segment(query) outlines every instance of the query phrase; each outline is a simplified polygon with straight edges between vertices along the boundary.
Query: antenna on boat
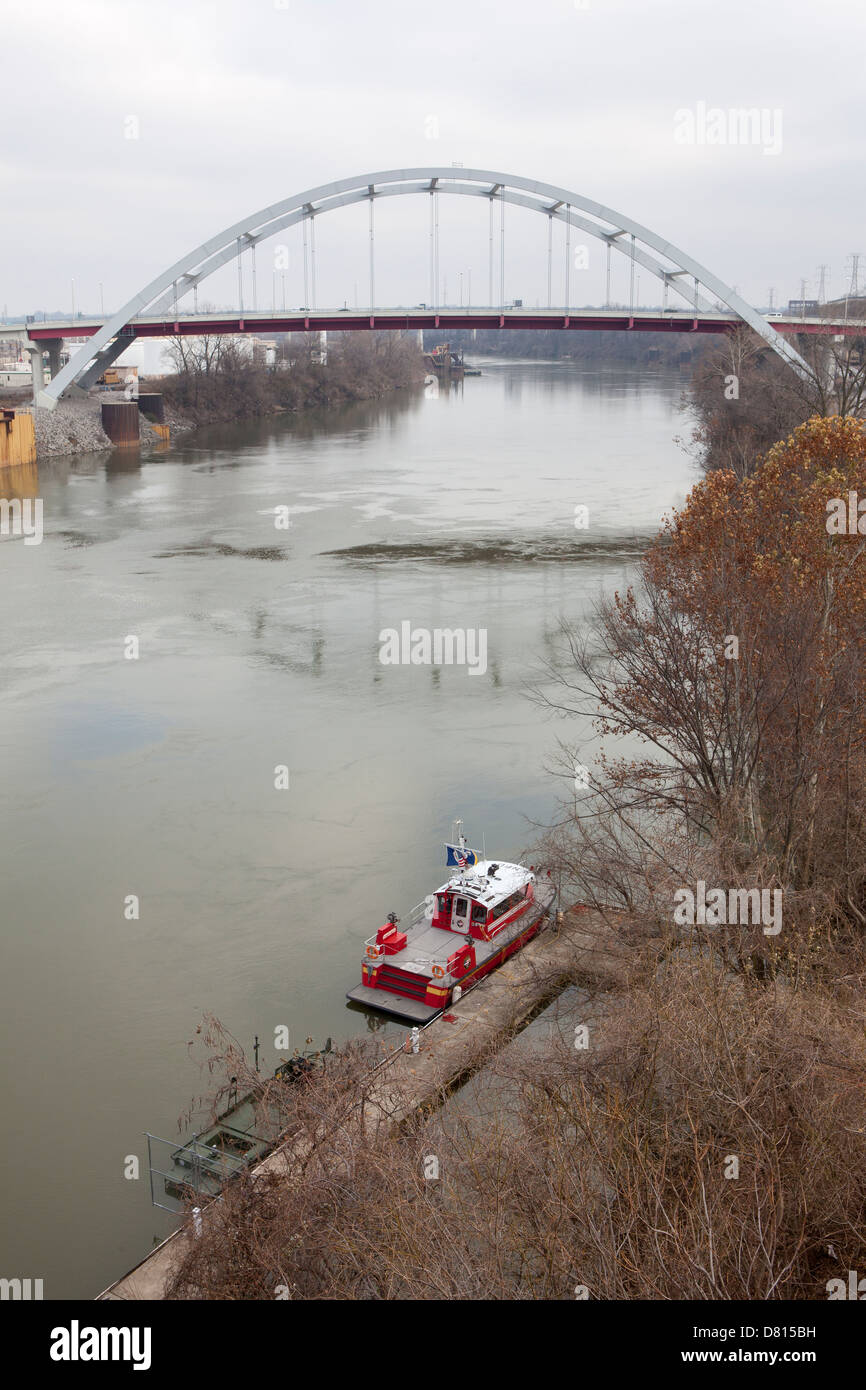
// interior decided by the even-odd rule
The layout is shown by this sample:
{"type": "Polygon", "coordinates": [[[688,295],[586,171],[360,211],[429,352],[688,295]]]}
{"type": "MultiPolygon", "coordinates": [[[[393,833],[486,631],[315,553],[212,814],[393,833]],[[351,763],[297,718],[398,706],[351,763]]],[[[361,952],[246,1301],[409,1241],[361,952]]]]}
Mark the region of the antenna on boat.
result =
{"type": "MultiPolygon", "coordinates": [[[[453,838],[457,847],[462,851],[466,849],[466,840],[463,830],[463,820],[459,818],[453,821],[452,828],[453,838]]],[[[464,856],[463,862],[459,869],[461,883],[465,883],[466,865],[464,856]]]]}

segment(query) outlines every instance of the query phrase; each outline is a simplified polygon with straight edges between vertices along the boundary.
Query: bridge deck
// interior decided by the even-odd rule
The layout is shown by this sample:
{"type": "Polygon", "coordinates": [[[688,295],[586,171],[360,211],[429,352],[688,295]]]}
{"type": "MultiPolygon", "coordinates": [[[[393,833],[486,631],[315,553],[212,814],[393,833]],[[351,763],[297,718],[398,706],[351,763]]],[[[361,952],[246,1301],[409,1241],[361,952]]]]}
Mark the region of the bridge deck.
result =
{"type": "MultiPolygon", "coordinates": [[[[687,307],[661,311],[657,309],[533,309],[508,306],[503,309],[450,307],[435,310],[417,306],[408,308],[364,310],[227,310],[205,314],[180,313],[175,317],[137,317],[120,334],[132,338],[217,334],[263,334],[314,331],[345,331],[379,329],[531,329],[727,333],[743,322],[729,311],[696,313],[687,307]]],[[[0,337],[26,337],[32,341],[93,336],[103,327],[101,318],[50,321],[0,327],[0,337]]],[[[835,320],[817,316],[793,318],[786,314],[767,318],[769,325],[782,332],[855,336],[866,335],[866,319],[835,320]]]]}

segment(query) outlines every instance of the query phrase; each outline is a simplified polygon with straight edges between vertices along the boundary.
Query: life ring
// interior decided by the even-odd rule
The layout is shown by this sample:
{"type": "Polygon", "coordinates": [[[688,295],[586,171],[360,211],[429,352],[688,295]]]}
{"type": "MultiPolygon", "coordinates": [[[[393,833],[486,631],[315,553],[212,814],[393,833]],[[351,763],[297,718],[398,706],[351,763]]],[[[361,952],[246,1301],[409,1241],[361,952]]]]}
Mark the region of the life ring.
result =
{"type": "Polygon", "coordinates": [[[432,974],[435,978],[439,979],[443,977],[445,972],[443,968],[438,965],[434,965],[432,969],[432,974]]]}
{"type": "Polygon", "coordinates": [[[366,954],[368,958],[374,959],[378,957],[379,953],[378,948],[373,945],[366,947],[366,954]]]}

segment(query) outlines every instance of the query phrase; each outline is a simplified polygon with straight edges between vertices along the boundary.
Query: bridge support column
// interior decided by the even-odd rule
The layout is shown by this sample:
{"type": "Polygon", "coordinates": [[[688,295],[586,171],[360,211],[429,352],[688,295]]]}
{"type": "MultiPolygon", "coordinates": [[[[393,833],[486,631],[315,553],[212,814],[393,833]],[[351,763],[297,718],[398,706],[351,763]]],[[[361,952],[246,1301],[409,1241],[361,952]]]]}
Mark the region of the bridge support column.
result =
{"type": "Polygon", "coordinates": [[[43,347],[41,342],[33,343],[27,342],[24,346],[30,357],[31,365],[34,403],[39,403],[39,396],[45,386],[45,379],[43,359],[43,347]]]}
{"type": "Polygon", "coordinates": [[[63,338],[55,338],[43,341],[42,347],[48,351],[48,359],[49,375],[52,378],[58,374],[61,368],[61,355],[63,344],[63,338]]]}

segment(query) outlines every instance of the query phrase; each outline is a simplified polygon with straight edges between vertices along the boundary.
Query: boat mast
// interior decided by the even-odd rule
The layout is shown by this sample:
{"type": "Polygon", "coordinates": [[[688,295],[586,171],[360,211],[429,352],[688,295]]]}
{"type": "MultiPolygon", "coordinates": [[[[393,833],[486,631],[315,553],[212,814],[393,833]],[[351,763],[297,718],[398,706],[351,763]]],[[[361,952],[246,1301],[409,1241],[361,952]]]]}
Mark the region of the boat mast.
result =
{"type": "MultiPolygon", "coordinates": [[[[453,824],[454,839],[461,850],[465,850],[466,846],[466,839],[463,833],[463,823],[462,819],[456,819],[453,824]]],[[[465,867],[465,860],[459,871],[461,884],[465,883],[466,865],[465,867]]]]}

